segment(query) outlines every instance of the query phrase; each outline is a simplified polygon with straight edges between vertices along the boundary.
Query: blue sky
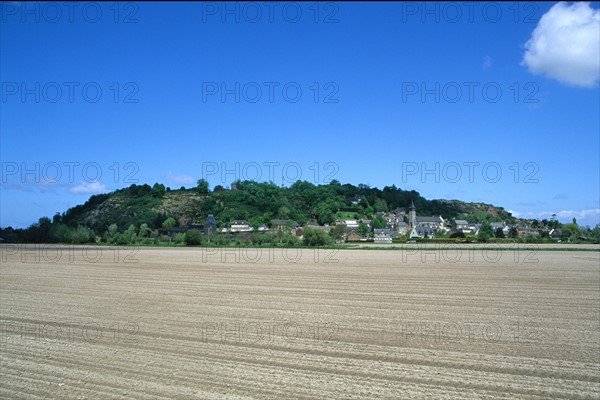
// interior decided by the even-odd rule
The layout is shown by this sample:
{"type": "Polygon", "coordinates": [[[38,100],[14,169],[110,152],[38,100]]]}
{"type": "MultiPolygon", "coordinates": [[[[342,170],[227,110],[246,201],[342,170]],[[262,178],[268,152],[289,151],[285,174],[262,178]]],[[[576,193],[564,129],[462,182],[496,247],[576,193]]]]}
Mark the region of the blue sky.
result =
{"type": "Polygon", "coordinates": [[[62,3],[2,3],[0,72],[2,85],[0,135],[2,169],[0,226],[22,227],[86,201],[90,195],[131,185],[160,182],[173,188],[193,186],[195,180],[205,177],[212,185],[228,186],[235,178],[272,177],[277,184],[288,184],[297,177],[316,183],[326,183],[329,179],[381,187],[388,185],[417,190],[427,198],[449,198],[490,203],[512,210],[517,216],[547,218],[554,212],[563,223],[575,217],[581,225],[599,223],[600,117],[598,34],[598,3],[496,3],[468,6],[463,3],[280,3],[276,6],[260,3],[80,3],[72,8],[62,3]]]}

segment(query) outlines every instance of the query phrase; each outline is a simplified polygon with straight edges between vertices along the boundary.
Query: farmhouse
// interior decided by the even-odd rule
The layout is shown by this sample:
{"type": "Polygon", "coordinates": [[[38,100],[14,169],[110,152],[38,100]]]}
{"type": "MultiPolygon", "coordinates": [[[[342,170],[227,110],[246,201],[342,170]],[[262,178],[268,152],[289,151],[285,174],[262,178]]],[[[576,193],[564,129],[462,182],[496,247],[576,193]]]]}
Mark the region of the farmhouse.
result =
{"type": "Polygon", "coordinates": [[[436,231],[432,228],[428,226],[417,226],[412,229],[410,236],[411,240],[413,238],[423,238],[427,237],[430,238],[434,236],[436,231]]]}
{"type": "Polygon", "coordinates": [[[344,220],[342,223],[345,225],[348,230],[358,229],[359,225],[359,223],[355,220],[344,220]]]}
{"type": "Polygon", "coordinates": [[[276,230],[283,231],[287,229],[295,229],[301,226],[295,221],[283,219],[274,219],[272,220],[271,221],[271,225],[272,229],[276,230]]]}
{"type": "Polygon", "coordinates": [[[456,220],[455,221],[455,230],[458,231],[465,233],[464,230],[467,230],[469,226],[469,222],[465,220],[462,220],[458,219],[456,220]]]}
{"type": "Polygon", "coordinates": [[[235,220],[231,221],[231,227],[230,231],[233,232],[248,232],[253,230],[253,229],[248,221],[244,220],[235,220]]]}
{"type": "Polygon", "coordinates": [[[560,240],[562,236],[562,230],[557,228],[553,228],[555,229],[550,230],[549,234],[550,238],[554,239],[555,240],[560,240]]]}
{"type": "Polygon", "coordinates": [[[355,230],[351,230],[348,234],[346,238],[347,243],[348,242],[365,241],[367,240],[366,237],[362,236],[355,230]]]}
{"type": "Polygon", "coordinates": [[[421,216],[423,217],[416,216],[416,222],[417,226],[424,227],[429,227],[436,230],[445,229],[445,220],[440,216],[421,216]]]}
{"type": "Polygon", "coordinates": [[[392,239],[396,234],[396,232],[388,229],[374,229],[374,241],[375,243],[386,244],[390,244],[392,243],[392,239]]]}
{"type": "Polygon", "coordinates": [[[504,222],[492,222],[491,225],[494,232],[494,235],[497,230],[497,229],[501,229],[505,237],[509,237],[508,236],[510,229],[510,227],[504,222]]]}
{"type": "Polygon", "coordinates": [[[392,228],[401,223],[405,223],[404,220],[404,215],[398,215],[390,213],[385,213],[387,214],[383,214],[383,218],[385,218],[387,222],[387,226],[392,228]]]}
{"type": "Polygon", "coordinates": [[[466,235],[472,234],[476,234],[479,232],[480,224],[470,223],[468,221],[464,220],[455,220],[455,226],[454,230],[457,232],[461,232],[466,235]]]}

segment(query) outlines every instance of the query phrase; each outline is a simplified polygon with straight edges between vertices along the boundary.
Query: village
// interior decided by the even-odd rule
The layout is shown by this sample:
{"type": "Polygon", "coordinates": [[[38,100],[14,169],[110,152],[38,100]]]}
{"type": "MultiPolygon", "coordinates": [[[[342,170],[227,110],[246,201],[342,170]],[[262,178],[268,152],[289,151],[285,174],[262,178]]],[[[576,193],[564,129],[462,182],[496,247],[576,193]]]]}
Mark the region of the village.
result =
{"type": "MultiPolygon", "coordinates": [[[[391,244],[395,241],[418,240],[437,238],[444,238],[470,241],[479,235],[483,224],[471,222],[463,219],[444,219],[441,215],[425,216],[418,216],[416,206],[412,201],[408,208],[397,208],[388,212],[379,211],[374,214],[372,219],[340,219],[331,224],[320,225],[315,222],[301,226],[297,221],[281,219],[272,219],[269,224],[262,224],[255,228],[248,220],[230,220],[228,226],[219,227],[216,218],[210,214],[202,224],[194,224],[186,226],[173,227],[168,230],[168,234],[172,239],[175,235],[185,233],[191,230],[197,230],[205,235],[222,234],[236,234],[256,232],[277,232],[288,233],[302,240],[305,229],[319,230],[334,237],[336,243],[359,242],[372,242],[378,244],[391,244]]],[[[531,239],[548,238],[557,241],[561,241],[562,231],[557,228],[544,227],[540,230],[534,227],[508,223],[504,221],[495,221],[490,223],[493,238],[531,239]]],[[[356,196],[348,199],[348,203],[356,205],[361,199],[356,196]]]]}

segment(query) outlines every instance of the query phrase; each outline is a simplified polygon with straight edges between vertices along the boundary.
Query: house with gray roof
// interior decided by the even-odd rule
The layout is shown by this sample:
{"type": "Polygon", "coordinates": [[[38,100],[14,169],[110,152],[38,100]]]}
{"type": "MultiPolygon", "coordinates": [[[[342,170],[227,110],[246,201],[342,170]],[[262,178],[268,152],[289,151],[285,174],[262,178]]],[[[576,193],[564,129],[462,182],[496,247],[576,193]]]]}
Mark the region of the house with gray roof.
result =
{"type": "Polygon", "coordinates": [[[426,238],[424,237],[430,238],[434,236],[436,231],[432,228],[428,226],[417,226],[412,229],[410,236],[411,240],[413,238],[426,238]]]}
{"type": "Polygon", "coordinates": [[[396,231],[395,231],[388,229],[374,229],[374,243],[385,244],[391,244],[392,242],[392,238],[396,235],[396,231]]]}

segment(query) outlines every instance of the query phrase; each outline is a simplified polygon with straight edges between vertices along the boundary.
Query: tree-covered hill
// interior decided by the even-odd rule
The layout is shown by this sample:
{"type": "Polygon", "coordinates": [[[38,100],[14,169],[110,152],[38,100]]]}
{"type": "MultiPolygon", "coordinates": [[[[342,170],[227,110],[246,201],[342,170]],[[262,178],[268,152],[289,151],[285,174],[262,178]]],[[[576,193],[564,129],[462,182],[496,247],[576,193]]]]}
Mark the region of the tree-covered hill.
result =
{"type": "Polygon", "coordinates": [[[161,184],[149,185],[134,185],[111,193],[92,196],[87,202],[54,217],[54,223],[63,223],[71,227],[82,225],[102,233],[112,224],[122,227],[145,224],[152,229],[161,228],[163,221],[172,216],[179,225],[202,224],[209,214],[215,215],[219,226],[226,226],[232,220],[245,219],[255,226],[269,224],[272,219],[288,219],[296,221],[302,225],[308,223],[329,224],[340,218],[371,219],[375,212],[406,208],[414,201],[418,215],[440,215],[448,220],[467,215],[480,219],[513,220],[512,216],[501,207],[480,203],[467,203],[456,200],[427,200],[415,191],[406,191],[393,186],[387,186],[382,189],[374,188],[364,185],[341,184],[335,180],[327,185],[315,185],[306,181],[298,181],[289,187],[280,187],[272,183],[262,183],[250,181],[236,182],[230,190],[218,186],[211,192],[203,181],[197,188],[172,190],[161,184]],[[354,204],[350,201],[351,197],[355,199],[354,204]]]}

